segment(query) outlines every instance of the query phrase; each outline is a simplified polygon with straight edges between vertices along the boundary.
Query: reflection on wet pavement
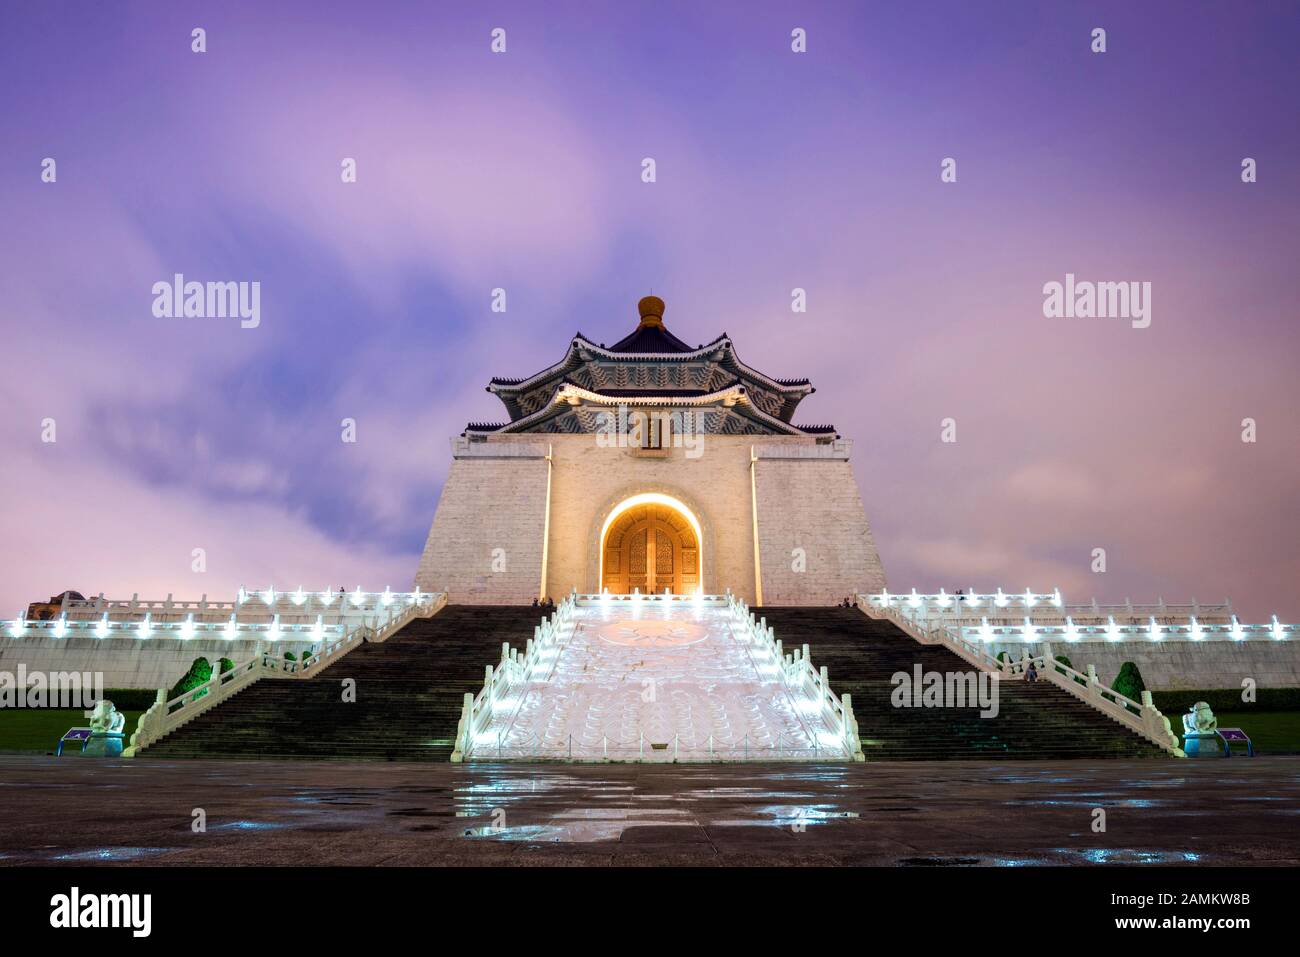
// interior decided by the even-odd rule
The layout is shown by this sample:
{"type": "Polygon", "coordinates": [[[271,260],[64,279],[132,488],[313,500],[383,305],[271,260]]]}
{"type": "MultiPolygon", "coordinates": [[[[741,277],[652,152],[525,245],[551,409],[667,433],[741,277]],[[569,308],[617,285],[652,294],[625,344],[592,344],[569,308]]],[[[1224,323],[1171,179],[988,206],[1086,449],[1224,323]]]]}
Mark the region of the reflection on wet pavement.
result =
{"type": "Polygon", "coordinates": [[[1226,764],[1198,762],[915,763],[693,766],[508,764],[452,765],[277,762],[57,762],[39,757],[0,757],[0,777],[6,788],[0,807],[0,867],[26,863],[394,865],[529,863],[875,864],[911,867],[1002,867],[1084,865],[1294,864],[1300,861],[1300,838],[1293,824],[1300,807],[1300,759],[1263,758],[1226,764]],[[190,827],[194,808],[205,808],[208,829],[196,835],[190,827]],[[1105,809],[1107,830],[1093,832],[1094,810],[1105,809]]]}

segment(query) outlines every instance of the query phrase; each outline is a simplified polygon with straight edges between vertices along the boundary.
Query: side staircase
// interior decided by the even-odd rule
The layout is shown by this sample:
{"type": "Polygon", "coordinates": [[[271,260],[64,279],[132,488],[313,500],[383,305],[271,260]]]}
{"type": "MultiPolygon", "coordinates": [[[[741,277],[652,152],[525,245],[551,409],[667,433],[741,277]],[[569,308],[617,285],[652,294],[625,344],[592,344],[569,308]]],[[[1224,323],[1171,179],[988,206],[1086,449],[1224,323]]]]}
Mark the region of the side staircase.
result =
{"type": "Polygon", "coordinates": [[[486,665],[499,660],[503,641],[519,647],[531,637],[543,611],[527,606],[452,606],[429,618],[417,618],[383,643],[362,644],[308,680],[259,680],[140,752],[140,757],[449,761],[465,694],[482,689],[486,665]],[[355,702],[344,703],[344,679],[355,680],[355,702]]]}
{"type": "Polygon", "coordinates": [[[996,718],[981,718],[979,708],[894,708],[891,703],[895,672],[911,673],[918,663],[925,672],[970,672],[973,666],[945,647],[918,643],[891,620],[870,618],[856,608],[770,607],[756,608],[788,648],[809,644],[813,662],[828,669],[831,684],[840,693],[850,693],[866,760],[1039,759],[1164,757],[1165,751],[1048,681],[1002,680],[999,684],[999,712],[996,718]]]}

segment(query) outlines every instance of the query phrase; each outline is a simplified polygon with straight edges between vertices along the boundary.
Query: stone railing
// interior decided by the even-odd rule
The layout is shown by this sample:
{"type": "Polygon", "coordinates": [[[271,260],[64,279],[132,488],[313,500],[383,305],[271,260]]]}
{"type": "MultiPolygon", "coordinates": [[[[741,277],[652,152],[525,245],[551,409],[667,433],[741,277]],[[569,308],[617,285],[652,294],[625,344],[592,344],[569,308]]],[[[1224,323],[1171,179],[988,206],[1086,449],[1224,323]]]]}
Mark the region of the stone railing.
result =
{"type": "Polygon", "coordinates": [[[451,758],[452,763],[459,763],[473,755],[481,736],[492,720],[496,712],[509,698],[513,689],[529,682],[539,666],[548,668],[554,664],[562,632],[568,627],[578,600],[576,593],[572,593],[561,601],[552,615],[535,628],[534,637],[528,640],[522,652],[503,642],[500,662],[495,666],[486,666],[484,687],[477,695],[465,693],[451,758]]]}
{"type": "Polygon", "coordinates": [[[184,640],[208,638],[229,640],[248,639],[271,641],[303,641],[320,642],[332,636],[342,637],[354,622],[327,624],[319,614],[313,623],[283,622],[278,614],[263,622],[241,621],[233,614],[226,620],[196,620],[192,613],[179,620],[156,620],[149,611],[133,621],[112,620],[106,611],[98,620],[73,620],[62,617],[53,620],[27,621],[20,619],[5,623],[5,630],[11,638],[32,638],[49,637],[60,639],[78,636],[144,639],[173,638],[184,640]]]}
{"type": "Polygon", "coordinates": [[[1058,639],[1070,642],[1081,640],[1161,640],[1167,638],[1186,640],[1284,640],[1300,636],[1300,625],[1280,623],[1275,615],[1270,624],[1241,624],[1229,603],[1203,605],[1194,599],[1189,603],[1135,605],[1129,601],[1123,605],[1067,604],[1058,594],[1004,593],[1000,590],[990,594],[891,594],[887,592],[858,596],[858,604],[864,611],[892,609],[926,627],[933,623],[942,623],[966,630],[976,629],[985,640],[1012,639],[1031,641],[1058,639]]]}
{"type": "MultiPolygon", "coordinates": [[[[549,620],[544,620],[522,651],[503,643],[501,658],[496,666],[486,666],[484,686],[477,695],[465,693],[451,761],[459,763],[480,753],[493,756],[566,758],[566,748],[546,748],[539,742],[505,748],[498,742],[482,740],[498,711],[518,708],[522,701],[517,691],[554,667],[576,607],[638,608],[706,607],[728,609],[733,630],[755,645],[754,652],[771,662],[769,668],[793,694],[815,701],[835,734],[835,741],[814,740],[813,747],[748,747],[714,748],[711,738],[704,752],[716,760],[754,756],[864,760],[850,695],[838,696],[830,689],[826,668],[814,669],[809,659],[808,646],[787,655],[764,620],[757,621],[744,604],[730,595],[675,595],[668,593],[648,595],[574,594],[565,597],[549,620]]],[[[605,756],[631,760],[644,759],[647,753],[643,734],[637,742],[604,741],[605,756]]],[[[674,738],[671,755],[678,758],[678,743],[674,738]]]]}
{"type": "Polygon", "coordinates": [[[253,656],[222,673],[218,662],[208,682],[170,699],[166,688],[157,690],[154,704],[141,715],[123,756],[132,757],[205,712],[210,710],[264,677],[283,679],[309,679],[364,642],[382,643],[417,617],[430,617],[447,604],[445,593],[426,593],[423,601],[400,608],[392,607],[385,618],[374,617],[370,622],[359,624],[346,634],[297,661],[260,648],[253,656]]]}
{"type": "Polygon", "coordinates": [[[1052,683],[1175,756],[1185,756],[1167,718],[1155,707],[1149,692],[1143,692],[1141,703],[1101,685],[1091,664],[1086,674],[1055,660],[1050,643],[1043,642],[1042,650],[1036,655],[1025,654],[1018,660],[1001,660],[988,652],[984,638],[974,639],[967,629],[954,622],[935,619],[927,621],[908,613],[908,607],[872,602],[867,595],[859,595],[858,607],[870,617],[892,621],[917,641],[927,644],[941,644],[981,670],[997,674],[1000,679],[1024,680],[1032,662],[1038,678],[1052,683]]]}
{"type": "Polygon", "coordinates": [[[836,439],[828,443],[809,444],[783,443],[755,446],[753,452],[754,458],[761,460],[770,459],[794,459],[849,460],[853,441],[845,439],[836,439]]]}
{"type": "Polygon", "coordinates": [[[121,637],[211,638],[315,641],[346,634],[353,626],[402,608],[426,604],[434,596],[419,591],[399,593],[387,589],[383,592],[306,592],[300,588],[288,593],[270,588],[260,592],[241,590],[235,601],[208,601],[206,595],[197,600],[176,600],[170,595],[164,600],[116,599],[63,600],[59,616],[49,620],[26,620],[23,616],[0,625],[12,637],[64,637],[88,633],[98,638],[121,637]]]}
{"type": "MultiPolygon", "coordinates": [[[[786,687],[815,701],[837,736],[835,742],[841,757],[864,762],[858,725],[853,712],[851,694],[838,696],[831,689],[826,666],[815,668],[811,663],[809,645],[805,644],[799,649],[786,653],[780,640],[776,639],[774,628],[767,625],[765,617],[757,620],[744,601],[728,593],[726,598],[733,624],[776,663],[786,687]]],[[[820,750],[821,742],[815,742],[815,747],[820,750]]]]}
{"type": "Polygon", "coordinates": [[[545,443],[504,441],[472,441],[466,436],[455,436],[451,440],[453,458],[528,458],[539,459],[546,458],[549,453],[548,447],[545,443]]]}

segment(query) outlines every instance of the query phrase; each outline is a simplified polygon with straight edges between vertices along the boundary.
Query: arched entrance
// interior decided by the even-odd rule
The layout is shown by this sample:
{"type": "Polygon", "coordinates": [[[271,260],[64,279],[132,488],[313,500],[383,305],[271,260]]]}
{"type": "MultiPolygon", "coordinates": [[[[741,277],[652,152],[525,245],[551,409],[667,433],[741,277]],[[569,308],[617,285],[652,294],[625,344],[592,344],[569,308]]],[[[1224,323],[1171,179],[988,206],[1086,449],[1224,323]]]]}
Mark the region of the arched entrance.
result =
{"type": "Polygon", "coordinates": [[[676,594],[691,594],[701,587],[701,534],[698,521],[682,503],[668,496],[656,493],[648,493],[627,499],[613,510],[606,520],[601,543],[601,588],[612,593],[660,593],[666,588],[676,594]]]}

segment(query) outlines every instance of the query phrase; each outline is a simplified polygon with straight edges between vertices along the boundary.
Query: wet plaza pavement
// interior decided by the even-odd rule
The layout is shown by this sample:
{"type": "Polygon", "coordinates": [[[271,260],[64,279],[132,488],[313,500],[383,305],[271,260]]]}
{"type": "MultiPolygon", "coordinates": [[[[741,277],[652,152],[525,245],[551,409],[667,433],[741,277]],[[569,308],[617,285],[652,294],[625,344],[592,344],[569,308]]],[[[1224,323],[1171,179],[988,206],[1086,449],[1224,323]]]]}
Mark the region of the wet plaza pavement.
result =
{"type": "Polygon", "coordinates": [[[1112,762],[973,762],[798,765],[481,765],[60,759],[0,755],[0,865],[57,864],[245,865],[822,864],[929,866],[1123,864],[1293,865],[1300,862],[1300,757],[1112,762]],[[204,833],[192,829],[198,808],[207,819],[204,833]],[[1093,828],[1104,810],[1104,833],[1093,828]]]}

